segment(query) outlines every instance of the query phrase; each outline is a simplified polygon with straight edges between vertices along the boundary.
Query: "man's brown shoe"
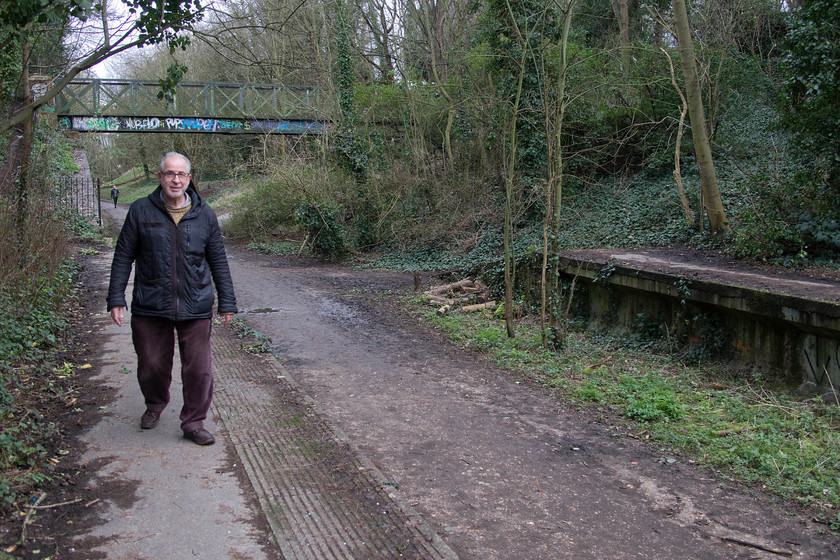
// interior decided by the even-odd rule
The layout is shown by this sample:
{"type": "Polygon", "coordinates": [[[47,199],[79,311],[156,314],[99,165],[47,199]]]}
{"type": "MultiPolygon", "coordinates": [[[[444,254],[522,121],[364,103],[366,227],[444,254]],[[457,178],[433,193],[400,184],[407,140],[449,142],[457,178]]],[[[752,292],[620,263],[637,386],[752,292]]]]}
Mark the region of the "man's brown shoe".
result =
{"type": "Polygon", "coordinates": [[[160,417],[160,413],[148,410],[141,416],[141,429],[153,429],[158,425],[160,417]]]}
{"type": "Polygon", "coordinates": [[[211,445],[215,443],[215,439],[213,435],[208,431],[202,428],[200,428],[193,431],[184,433],[184,438],[190,440],[199,445],[211,445]]]}

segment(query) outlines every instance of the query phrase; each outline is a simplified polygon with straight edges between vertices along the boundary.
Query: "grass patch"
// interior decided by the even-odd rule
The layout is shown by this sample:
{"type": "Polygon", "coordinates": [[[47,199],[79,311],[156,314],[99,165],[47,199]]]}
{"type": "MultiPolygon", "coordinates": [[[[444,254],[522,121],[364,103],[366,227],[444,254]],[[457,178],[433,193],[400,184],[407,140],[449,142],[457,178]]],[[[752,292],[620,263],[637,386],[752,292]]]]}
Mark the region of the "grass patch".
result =
{"type": "Polygon", "coordinates": [[[254,242],[247,245],[248,249],[259,253],[277,256],[293,256],[302,255],[309,256],[313,253],[305,245],[301,251],[301,242],[293,241],[280,241],[276,242],[254,242]]]}
{"type": "Polygon", "coordinates": [[[131,169],[110,183],[103,184],[102,193],[103,204],[110,202],[110,187],[115,184],[118,185],[119,193],[118,203],[128,205],[140,198],[147,196],[157,188],[158,183],[156,174],[152,174],[149,180],[145,180],[145,175],[141,167],[136,167],[131,169]]]}
{"type": "MultiPolygon", "coordinates": [[[[156,174],[152,173],[147,181],[141,167],[134,167],[113,181],[103,185],[102,192],[103,204],[111,203],[110,194],[110,187],[116,183],[120,193],[118,203],[127,205],[152,193],[159,185],[156,174]]],[[[226,209],[230,204],[230,198],[238,196],[239,192],[230,180],[204,182],[198,185],[199,193],[218,213],[226,209]]]]}
{"type": "Polygon", "coordinates": [[[727,478],[761,485],[767,491],[817,509],[824,522],[834,529],[840,528],[840,477],[840,405],[818,399],[801,400],[779,388],[753,385],[747,380],[733,378],[715,368],[684,365],[677,358],[642,348],[628,348],[627,340],[585,332],[568,332],[563,353],[552,353],[540,348],[539,326],[524,318],[517,326],[517,339],[508,339],[503,322],[493,318],[492,312],[463,314],[455,312],[439,317],[420,297],[405,301],[428,324],[448,334],[453,344],[484,354],[499,365],[545,386],[573,405],[596,414],[627,435],[647,440],[664,451],[682,455],[689,461],[705,465],[727,478]]]}

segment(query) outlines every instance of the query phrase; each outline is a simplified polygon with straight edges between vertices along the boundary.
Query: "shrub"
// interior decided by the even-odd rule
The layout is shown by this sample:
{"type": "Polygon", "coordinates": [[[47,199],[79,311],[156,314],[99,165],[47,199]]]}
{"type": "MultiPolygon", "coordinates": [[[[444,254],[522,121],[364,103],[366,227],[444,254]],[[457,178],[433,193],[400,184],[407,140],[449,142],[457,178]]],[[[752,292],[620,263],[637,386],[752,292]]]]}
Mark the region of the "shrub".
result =
{"type": "Polygon", "coordinates": [[[67,320],[63,314],[74,287],[73,276],[77,268],[67,260],[54,274],[37,276],[0,291],[0,305],[5,311],[0,318],[0,508],[13,504],[17,493],[22,489],[48,481],[50,477],[42,471],[51,469],[51,465],[44,463],[46,451],[40,442],[47,441],[55,428],[54,424],[45,421],[30,402],[22,402],[22,395],[30,399],[39,398],[39,391],[48,386],[53,390],[53,382],[49,377],[52,372],[45,367],[56,348],[61,332],[67,329],[67,320]],[[24,300],[20,294],[28,294],[24,300]],[[25,370],[26,376],[18,375],[25,370]]]}
{"type": "Polygon", "coordinates": [[[316,201],[308,200],[302,204],[295,214],[296,221],[299,227],[307,232],[312,250],[317,254],[333,258],[338,258],[346,255],[346,246],[342,229],[336,219],[336,214],[335,210],[316,201]]]}
{"type": "Polygon", "coordinates": [[[67,237],[67,231],[64,223],[45,213],[38,213],[38,206],[30,201],[28,210],[4,198],[0,198],[0,239],[4,239],[0,246],[0,292],[25,291],[17,294],[22,298],[16,307],[24,306],[30,297],[40,289],[37,279],[51,277],[62,263],[64,256],[64,247],[67,237]]]}
{"type": "Polygon", "coordinates": [[[271,233],[280,228],[293,226],[295,222],[295,212],[301,203],[306,187],[307,178],[304,172],[297,170],[288,170],[258,179],[233,202],[233,209],[231,217],[225,224],[225,230],[235,236],[242,236],[256,240],[269,238],[271,233]]]}
{"type": "Polygon", "coordinates": [[[806,0],[801,8],[793,12],[788,33],[784,42],[786,52],[782,60],[782,69],[786,79],[783,90],[785,94],[782,106],[784,113],[784,125],[795,134],[794,144],[798,151],[807,157],[813,158],[815,166],[824,173],[824,177],[815,180],[823,183],[826,191],[824,198],[828,206],[836,207],[839,195],[836,187],[840,174],[840,105],[837,101],[840,96],[840,18],[840,5],[834,0],[806,0]]]}

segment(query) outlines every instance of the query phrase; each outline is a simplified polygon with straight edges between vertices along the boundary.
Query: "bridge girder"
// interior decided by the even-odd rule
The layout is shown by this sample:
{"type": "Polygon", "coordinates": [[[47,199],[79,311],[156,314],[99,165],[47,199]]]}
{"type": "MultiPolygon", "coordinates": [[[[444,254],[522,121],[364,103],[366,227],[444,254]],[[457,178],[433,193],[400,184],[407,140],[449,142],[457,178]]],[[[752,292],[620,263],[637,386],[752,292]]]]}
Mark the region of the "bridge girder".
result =
{"type": "Polygon", "coordinates": [[[155,81],[133,80],[78,79],[72,81],[56,98],[56,111],[60,125],[64,128],[86,132],[174,132],[275,133],[290,134],[319,133],[329,124],[331,111],[328,96],[319,88],[306,86],[224,83],[205,83],[185,82],[178,85],[170,101],[160,94],[160,85],[155,81]]]}

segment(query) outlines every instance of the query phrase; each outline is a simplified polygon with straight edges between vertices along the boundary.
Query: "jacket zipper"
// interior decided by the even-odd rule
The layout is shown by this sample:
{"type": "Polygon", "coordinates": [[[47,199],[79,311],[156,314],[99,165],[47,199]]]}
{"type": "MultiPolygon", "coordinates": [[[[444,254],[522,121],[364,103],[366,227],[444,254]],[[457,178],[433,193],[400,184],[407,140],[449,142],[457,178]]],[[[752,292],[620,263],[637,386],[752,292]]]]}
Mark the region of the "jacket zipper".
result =
{"type": "Polygon", "coordinates": [[[180,320],[181,316],[180,280],[181,279],[180,268],[180,263],[181,259],[179,258],[181,242],[180,237],[180,232],[178,224],[174,224],[175,246],[175,253],[174,251],[175,265],[174,269],[175,275],[175,287],[176,291],[175,306],[175,316],[176,320],[180,320]]]}

